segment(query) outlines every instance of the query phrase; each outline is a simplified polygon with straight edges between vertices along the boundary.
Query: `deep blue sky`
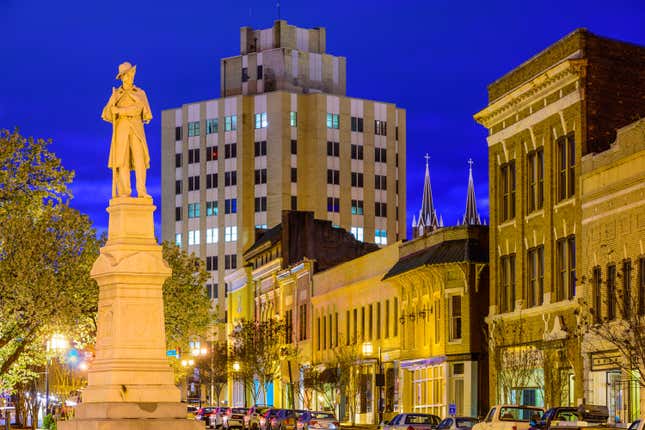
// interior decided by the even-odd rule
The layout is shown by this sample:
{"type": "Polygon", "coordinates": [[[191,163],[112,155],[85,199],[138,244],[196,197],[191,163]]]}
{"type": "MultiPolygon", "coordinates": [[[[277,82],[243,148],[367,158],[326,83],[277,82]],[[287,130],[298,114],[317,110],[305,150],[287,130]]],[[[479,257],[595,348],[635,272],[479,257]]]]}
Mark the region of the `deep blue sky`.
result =
{"type": "MultiPolygon", "coordinates": [[[[480,214],[488,219],[487,149],[484,129],[473,121],[472,115],[487,104],[486,85],[579,26],[587,28],[593,33],[645,45],[645,3],[641,1],[459,1],[448,0],[396,1],[280,0],[283,19],[301,27],[327,27],[327,52],[347,57],[347,91],[349,96],[393,102],[407,110],[408,224],[419,209],[424,170],[424,153],[429,152],[435,206],[447,225],[454,224],[463,213],[466,191],[468,157],[475,159],[474,172],[480,214]]],[[[90,215],[98,230],[106,228],[111,178],[106,166],[111,126],[99,119],[100,111],[109,96],[118,64],[126,59],[138,65],[136,83],[147,91],[155,119],[146,129],[152,158],[148,189],[159,204],[160,164],[160,111],[190,102],[219,97],[219,58],[239,54],[239,27],[269,28],[277,17],[276,0],[221,1],[139,1],[125,2],[0,0],[1,33],[0,40],[0,128],[19,128],[24,135],[54,139],[51,148],[68,168],[76,171],[73,206],[90,215]]]]}

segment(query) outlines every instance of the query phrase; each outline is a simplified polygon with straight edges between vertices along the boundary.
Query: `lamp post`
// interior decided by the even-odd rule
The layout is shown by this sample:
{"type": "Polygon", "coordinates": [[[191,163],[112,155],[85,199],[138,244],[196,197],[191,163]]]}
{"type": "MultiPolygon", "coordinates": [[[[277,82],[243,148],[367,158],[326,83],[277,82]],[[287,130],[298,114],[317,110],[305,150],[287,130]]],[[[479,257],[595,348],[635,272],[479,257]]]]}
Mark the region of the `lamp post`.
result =
{"type": "Polygon", "coordinates": [[[50,390],[49,377],[49,368],[51,359],[50,355],[50,351],[55,354],[67,348],[69,343],[65,337],[61,334],[53,334],[51,338],[47,340],[46,345],[46,359],[45,380],[46,390],[45,413],[48,413],[49,407],[49,394],[50,390]]]}
{"type": "MultiPolygon", "coordinates": [[[[183,367],[190,367],[194,366],[195,363],[193,359],[185,359],[181,361],[182,368],[183,367]]],[[[187,374],[186,379],[186,402],[188,403],[190,395],[190,390],[189,377],[187,374]]]]}
{"type": "MultiPolygon", "coordinates": [[[[377,362],[378,372],[375,376],[375,386],[379,388],[378,411],[378,425],[383,421],[384,403],[383,394],[383,389],[385,380],[383,370],[383,366],[381,354],[381,347],[379,344],[378,351],[377,362]]],[[[362,351],[364,356],[367,357],[371,356],[373,353],[373,346],[371,342],[364,342],[362,346],[362,351]]]]}
{"type": "MultiPolygon", "coordinates": [[[[239,362],[235,361],[232,366],[232,368],[236,376],[236,380],[240,380],[239,374],[241,367],[239,362]]],[[[242,385],[243,395],[244,407],[246,407],[246,387],[244,383],[244,381],[242,381],[241,387],[242,385]]]]}
{"type": "MultiPolygon", "coordinates": [[[[202,347],[200,341],[191,341],[190,344],[191,350],[191,354],[196,358],[207,355],[209,350],[205,347],[202,347]]],[[[199,394],[199,406],[202,407],[201,384],[201,372],[199,375],[198,396],[199,394]]],[[[212,373],[212,365],[211,367],[211,375],[212,373]]],[[[212,374],[211,376],[211,382],[212,380],[212,374]]],[[[212,386],[211,389],[212,391],[212,386]]]]}

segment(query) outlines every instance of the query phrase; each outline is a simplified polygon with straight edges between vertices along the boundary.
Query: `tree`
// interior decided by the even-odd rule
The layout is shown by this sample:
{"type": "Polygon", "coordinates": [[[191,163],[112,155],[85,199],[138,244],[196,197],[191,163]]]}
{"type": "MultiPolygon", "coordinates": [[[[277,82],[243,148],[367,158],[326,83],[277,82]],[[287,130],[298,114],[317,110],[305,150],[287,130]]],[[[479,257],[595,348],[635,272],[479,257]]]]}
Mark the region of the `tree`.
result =
{"type": "Polygon", "coordinates": [[[228,373],[228,347],[226,342],[212,342],[209,354],[200,358],[196,363],[197,367],[201,370],[200,375],[203,383],[212,388],[212,393],[211,404],[220,405],[221,395],[222,391],[226,385],[228,373]],[[217,401],[214,404],[213,400],[217,401]]]}
{"type": "Polygon", "coordinates": [[[356,344],[341,346],[334,350],[334,359],[330,367],[337,369],[337,390],[341,398],[345,398],[347,409],[352,426],[355,426],[355,419],[358,406],[358,396],[360,389],[360,365],[361,355],[356,344]]]}
{"type": "Polygon", "coordinates": [[[235,327],[230,335],[232,347],[231,352],[231,363],[239,363],[239,369],[236,373],[239,379],[252,394],[254,402],[257,403],[261,390],[264,394],[264,403],[266,403],[266,391],[271,383],[277,378],[280,367],[280,361],[285,355],[284,344],[286,328],[284,321],[277,319],[269,319],[264,321],[257,321],[241,320],[235,327]],[[254,384],[256,379],[259,384],[254,384]]]}

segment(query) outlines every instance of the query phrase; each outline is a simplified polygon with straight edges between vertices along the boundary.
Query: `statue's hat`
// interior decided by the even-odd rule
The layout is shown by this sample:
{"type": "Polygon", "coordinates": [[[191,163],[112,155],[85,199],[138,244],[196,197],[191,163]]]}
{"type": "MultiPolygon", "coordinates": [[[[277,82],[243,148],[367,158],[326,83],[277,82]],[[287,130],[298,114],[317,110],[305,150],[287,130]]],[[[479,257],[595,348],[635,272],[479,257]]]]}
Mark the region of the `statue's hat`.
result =
{"type": "Polygon", "coordinates": [[[126,73],[131,70],[136,71],[136,65],[132,67],[131,63],[130,63],[126,61],[126,62],[121,63],[118,67],[118,73],[116,77],[116,79],[120,79],[122,75],[126,73]]]}

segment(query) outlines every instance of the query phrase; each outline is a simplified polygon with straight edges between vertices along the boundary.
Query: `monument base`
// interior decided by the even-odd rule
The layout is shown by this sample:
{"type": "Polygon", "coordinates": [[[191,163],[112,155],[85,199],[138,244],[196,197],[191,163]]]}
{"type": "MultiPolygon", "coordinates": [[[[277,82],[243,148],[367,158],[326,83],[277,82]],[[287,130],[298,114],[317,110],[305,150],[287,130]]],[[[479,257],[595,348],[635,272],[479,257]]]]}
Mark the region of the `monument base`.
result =
{"type": "Polygon", "coordinates": [[[158,403],[110,402],[102,403],[82,403],[77,406],[74,420],[57,422],[57,429],[62,430],[158,430],[164,429],[191,430],[201,430],[205,426],[202,422],[186,419],[187,413],[186,405],[178,402],[158,403]]]}

